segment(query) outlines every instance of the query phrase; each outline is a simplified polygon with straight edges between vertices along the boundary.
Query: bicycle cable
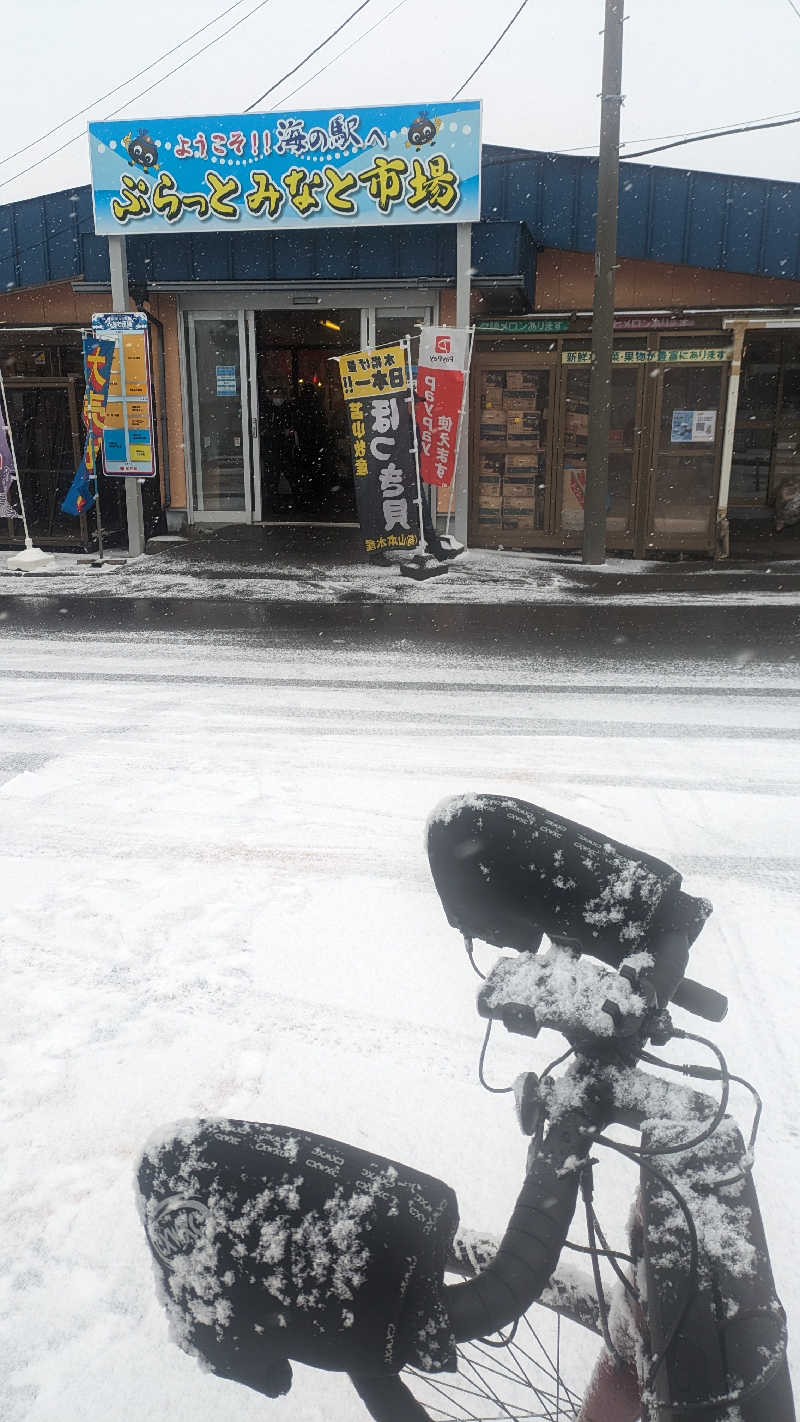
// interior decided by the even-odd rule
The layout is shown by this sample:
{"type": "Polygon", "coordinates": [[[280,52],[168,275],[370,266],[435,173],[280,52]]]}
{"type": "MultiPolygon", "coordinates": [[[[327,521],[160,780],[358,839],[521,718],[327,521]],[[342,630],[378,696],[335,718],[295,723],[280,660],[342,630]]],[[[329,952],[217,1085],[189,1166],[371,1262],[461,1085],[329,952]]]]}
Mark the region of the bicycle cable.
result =
{"type": "Polygon", "coordinates": [[[604,1145],[639,1165],[640,1169],[653,1176],[674,1197],[685,1219],[689,1235],[690,1251],[689,1280],[685,1297],[662,1350],[653,1361],[647,1382],[648,1388],[652,1388],[655,1377],[686,1318],[690,1306],[697,1290],[699,1255],[699,1245],[695,1223],[686,1200],[668,1176],[651,1164],[648,1158],[643,1158],[639,1152],[600,1134],[594,1144],[604,1145]]]}
{"type": "Polygon", "coordinates": [[[473,969],[479,978],[485,982],[487,976],[478,968],[474,958],[473,938],[463,935],[464,944],[468,958],[473,969]]]}
{"type": "Polygon", "coordinates": [[[673,1028],[672,1037],[695,1041],[708,1047],[716,1056],[720,1064],[722,1087],[720,1101],[711,1119],[703,1131],[688,1140],[676,1142],[646,1151],[642,1148],[630,1148],[631,1154],[642,1160],[646,1158],[681,1153],[694,1148],[710,1138],[718,1128],[726,1114],[730,1089],[730,1076],[725,1058],[720,1049],[711,1040],[683,1030],[673,1028]]]}
{"type": "Polygon", "coordinates": [[[584,1203],[592,1266],[601,1330],[605,1346],[608,1352],[615,1360],[620,1367],[624,1360],[612,1340],[610,1333],[608,1308],[603,1288],[595,1235],[595,1215],[592,1202],[593,1192],[593,1162],[589,1159],[581,1173],[581,1191],[584,1203]]]}
{"type": "Polygon", "coordinates": [[[479,1057],[478,1070],[478,1078],[481,1085],[488,1091],[494,1094],[507,1094],[514,1090],[513,1084],[500,1088],[489,1085],[483,1074],[483,1070],[486,1053],[493,1025],[493,1019],[489,1018],[484,1038],[479,1057]]]}
{"type": "MultiPolygon", "coordinates": [[[[711,1081],[721,1080],[721,1073],[713,1068],[707,1068],[693,1064],[689,1065],[670,1062],[648,1052],[641,1052],[640,1060],[663,1069],[671,1070],[695,1079],[711,1081]]],[[[729,1073],[728,1080],[745,1088],[753,1098],[755,1106],[746,1152],[747,1156],[753,1157],[763,1109],[763,1101],[755,1087],[748,1080],[737,1074],[729,1073]]],[[[747,1175],[747,1165],[736,1176],[711,1182],[716,1189],[737,1183],[747,1175]]]]}

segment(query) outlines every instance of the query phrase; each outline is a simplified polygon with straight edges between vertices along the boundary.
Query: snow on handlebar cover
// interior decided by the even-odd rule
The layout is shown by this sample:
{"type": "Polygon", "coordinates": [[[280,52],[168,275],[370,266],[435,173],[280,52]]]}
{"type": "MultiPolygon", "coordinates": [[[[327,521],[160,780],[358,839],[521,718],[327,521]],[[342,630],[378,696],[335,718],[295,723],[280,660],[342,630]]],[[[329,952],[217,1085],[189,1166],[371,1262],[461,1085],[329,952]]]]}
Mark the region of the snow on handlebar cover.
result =
{"type": "MultiPolygon", "coordinates": [[[[631,954],[644,949],[658,956],[659,940],[674,932],[685,933],[691,946],[713,909],[708,901],[683,893],[681,875],[670,864],[522,799],[492,795],[458,795],[442,801],[431,814],[427,828],[427,848],[432,875],[449,923],[469,939],[477,938],[497,947],[536,953],[543,935],[572,945],[615,968],[631,954]]],[[[674,1002],[711,1020],[722,1020],[728,1004],[720,994],[685,979],[675,994],[674,1002]]]]}

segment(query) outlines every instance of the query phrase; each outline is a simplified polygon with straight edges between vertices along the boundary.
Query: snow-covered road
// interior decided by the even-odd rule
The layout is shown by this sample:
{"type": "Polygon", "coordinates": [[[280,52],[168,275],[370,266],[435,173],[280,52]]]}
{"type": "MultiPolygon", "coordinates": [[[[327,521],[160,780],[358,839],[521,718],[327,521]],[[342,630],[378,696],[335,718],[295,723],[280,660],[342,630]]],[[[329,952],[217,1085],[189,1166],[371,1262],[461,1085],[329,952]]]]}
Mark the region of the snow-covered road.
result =
{"type": "MultiPolygon", "coordinates": [[[[274,1414],[289,1422],[351,1422],[364,1417],[346,1380],[299,1370],[290,1397],[276,1404],[204,1374],[169,1342],[133,1200],[131,1167],[145,1138],[159,1123],[196,1114],[227,1114],[296,1124],[370,1147],[440,1176],[456,1188],[465,1223],[501,1232],[519,1186],[525,1153],[508,1101],[481,1091],[474,1072],[483,1029],[474,1012],[475,980],[444,918],[428,872],[422,833],[428,811],[446,793],[495,790],[537,801],[664,857],[684,872],[686,889],[710,897],[716,910],[694,951],[691,974],[731,995],[730,1017],[712,1033],[736,1071],[753,1079],[766,1101],[756,1173],[779,1285],[792,1324],[800,1314],[800,1239],[790,1211],[800,1154],[800,977],[794,960],[800,935],[800,677],[781,668],[695,665],[611,668],[580,661],[568,675],[532,660],[298,648],[276,652],[239,638],[35,639],[5,633],[0,640],[0,899],[3,921],[3,1163],[0,1187],[2,1349],[0,1415],[6,1422],[252,1422],[274,1414]]],[[[486,1070],[500,1084],[554,1056],[554,1039],[529,1042],[495,1035],[486,1070]]],[[[598,1195],[608,1227],[623,1225],[633,1180],[612,1162],[598,1195]]],[[[733,1105],[747,1119],[747,1097],[733,1105]]]]}

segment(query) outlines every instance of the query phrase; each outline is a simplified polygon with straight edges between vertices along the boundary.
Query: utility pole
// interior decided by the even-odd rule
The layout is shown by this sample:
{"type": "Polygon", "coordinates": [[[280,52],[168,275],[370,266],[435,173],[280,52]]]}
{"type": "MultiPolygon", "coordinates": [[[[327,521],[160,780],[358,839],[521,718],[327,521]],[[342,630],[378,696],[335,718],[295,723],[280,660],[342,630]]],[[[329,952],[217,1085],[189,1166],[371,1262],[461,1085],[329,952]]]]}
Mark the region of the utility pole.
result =
{"type": "Polygon", "coordinates": [[[602,76],[600,141],[598,169],[594,289],[586,485],[584,507],[583,563],[603,564],[606,557],[606,527],[608,488],[608,449],[609,443],[619,180],[619,137],[620,125],[624,0],[606,0],[602,76]]]}

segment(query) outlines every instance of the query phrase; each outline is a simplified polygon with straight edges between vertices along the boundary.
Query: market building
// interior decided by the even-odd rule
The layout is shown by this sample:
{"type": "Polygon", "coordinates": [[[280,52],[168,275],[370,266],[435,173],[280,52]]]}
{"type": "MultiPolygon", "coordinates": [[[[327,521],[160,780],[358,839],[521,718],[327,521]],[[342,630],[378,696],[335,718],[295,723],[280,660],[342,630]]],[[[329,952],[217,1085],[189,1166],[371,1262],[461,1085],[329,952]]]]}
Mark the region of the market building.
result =
{"type": "MultiPolygon", "coordinates": [[[[125,233],[130,302],[150,315],[158,479],[144,485],[145,529],[201,524],[354,520],[354,498],[346,418],[333,356],[418,333],[420,323],[456,324],[457,227],[433,221],[319,230],[125,233]]],[[[777,529],[776,501],[800,479],[800,185],[623,163],[621,173],[608,521],[608,549],[646,557],[666,552],[724,553],[726,513],[734,552],[793,550],[800,526],[777,529]]],[[[481,217],[471,228],[470,317],[476,328],[469,406],[467,535],[472,547],[567,550],[581,545],[587,440],[596,160],[485,145],[481,165],[481,217]]],[[[98,312],[111,310],[108,241],[95,233],[90,188],[82,187],[0,207],[0,358],[32,532],[45,548],[89,541],[92,528],[59,512],[83,448],[81,332],[98,312]]],[[[120,484],[103,480],[102,500],[105,528],[125,540],[125,498],[120,484]]],[[[8,521],[5,543],[19,539],[19,527],[8,521]]]]}

